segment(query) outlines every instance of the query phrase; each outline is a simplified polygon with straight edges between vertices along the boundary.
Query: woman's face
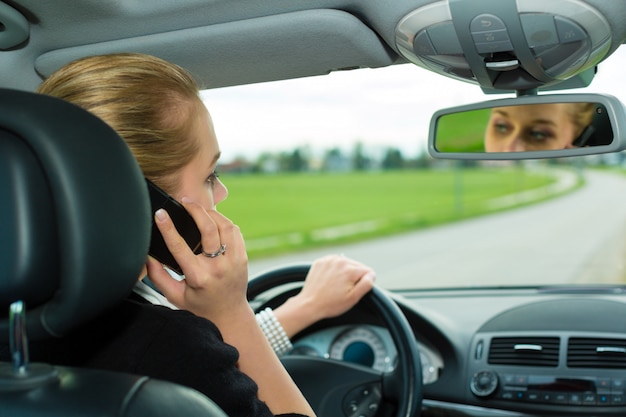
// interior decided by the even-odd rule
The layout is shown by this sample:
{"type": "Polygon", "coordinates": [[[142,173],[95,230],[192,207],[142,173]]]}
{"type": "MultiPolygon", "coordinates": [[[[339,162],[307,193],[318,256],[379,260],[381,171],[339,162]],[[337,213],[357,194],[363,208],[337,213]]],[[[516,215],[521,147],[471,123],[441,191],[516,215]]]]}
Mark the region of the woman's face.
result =
{"type": "Polygon", "coordinates": [[[173,194],[174,198],[179,201],[186,197],[199,204],[208,210],[215,209],[216,205],[227,197],[228,191],[222,182],[217,178],[215,169],[220,155],[219,147],[209,113],[203,107],[191,128],[192,139],[199,142],[199,150],[195,157],[179,173],[179,187],[173,194]]]}
{"type": "Polygon", "coordinates": [[[573,148],[572,144],[575,134],[575,127],[568,112],[567,104],[556,103],[554,104],[545,104],[499,107],[492,110],[485,135],[485,151],[490,152],[511,152],[573,148]]]}

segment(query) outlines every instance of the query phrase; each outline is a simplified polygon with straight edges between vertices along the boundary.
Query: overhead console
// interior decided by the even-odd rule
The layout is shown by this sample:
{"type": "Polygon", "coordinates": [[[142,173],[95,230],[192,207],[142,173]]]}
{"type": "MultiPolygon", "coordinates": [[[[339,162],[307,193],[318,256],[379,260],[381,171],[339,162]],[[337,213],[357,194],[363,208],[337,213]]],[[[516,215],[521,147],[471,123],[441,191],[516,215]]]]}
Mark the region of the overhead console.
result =
{"type": "Polygon", "coordinates": [[[396,30],[396,45],[399,51],[407,60],[427,69],[450,77],[478,84],[487,92],[491,90],[531,90],[540,87],[545,89],[581,87],[588,85],[593,77],[595,65],[605,58],[611,46],[611,29],[607,20],[600,12],[589,5],[575,0],[442,0],[420,8],[406,15],[398,24],[396,30]]]}

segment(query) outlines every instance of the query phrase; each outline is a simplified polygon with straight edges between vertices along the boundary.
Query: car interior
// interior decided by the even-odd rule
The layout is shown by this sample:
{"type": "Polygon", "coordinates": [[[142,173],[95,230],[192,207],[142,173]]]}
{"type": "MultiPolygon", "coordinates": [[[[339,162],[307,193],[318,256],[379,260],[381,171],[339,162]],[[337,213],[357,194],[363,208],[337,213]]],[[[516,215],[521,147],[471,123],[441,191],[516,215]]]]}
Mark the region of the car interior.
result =
{"type": "Polygon", "coordinates": [[[50,414],[72,416],[105,415],[132,416],[177,414],[211,416],[225,415],[213,402],[196,391],[174,384],[141,376],[29,362],[28,342],[58,337],[103,312],[126,295],[134,283],[146,256],[150,223],[147,193],[143,176],[134,158],[124,143],[110,127],[83,109],[60,100],[28,92],[3,89],[0,93],[0,138],[2,161],[2,263],[6,272],[1,282],[2,307],[7,313],[0,321],[2,344],[10,343],[12,363],[0,362],[0,399],[2,415],[41,416],[50,414]],[[129,226],[145,231],[131,238],[119,239],[129,226]],[[106,266],[101,261],[102,253],[113,260],[106,266]],[[101,221],[110,212],[117,222],[101,221]],[[106,168],[109,163],[115,163],[115,173],[106,168]],[[65,120],[73,120],[72,126],[65,126],[65,120]]]}
{"type": "MultiPolygon", "coordinates": [[[[121,138],[103,122],[80,108],[34,92],[45,78],[70,61],[92,55],[118,52],[140,52],[154,55],[185,67],[207,91],[244,86],[410,65],[460,84],[470,84],[486,98],[480,102],[433,108],[427,137],[429,158],[468,164],[600,158],[626,150],[626,110],[618,95],[585,92],[626,41],[626,2],[615,0],[308,0],[289,2],[270,0],[162,0],[157,2],[77,0],[0,0],[0,346],[8,344],[13,362],[0,362],[0,416],[107,416],[226,415],[209,398],[189,388],[144,376],[29,362],[28,341],[61,337],[99,315],[130,293],[147,255],[151,234],[150,199],[142,173],[121,138]],[[486,122],[494,110],[535,110],[563,104],[588,104],[592,110],[587,127],[575,135],[573,146],[531,147],[492,151],[483,142],[486,122]],[[476,121],[477,135],[457,138],[451,132],[469,120],[476,121]],[[136,229],[134,240],[124,232],[136,229]]],[[[589,210],[576,219],[581,229],[575,247],[591,246],[592,260],[569,254],[572,268],[591,276],[605,246],[619,254],[614,266],[622,275],[617,281],[555,284],[540,267],[525,285],[474,285],[483,270],[468,262],[463,287],[378,286],[346,314],[317,323],[294,337],[292,351],[280,359],[318,416],[530,417],[535,416],[626,416],[626,280],[623,273],[624,208],[611,200],[598,211],[589,210]],[[603,218],[611,222],[605,241],[593,239],[594,225],[603,218]]],[[[278,265],[251,278],[247,296],[254,309],[275,308],[299,290],[311,264],[278,265]]],[[[487,254],[471,251],[475,241],[491,239],[474,222],[471,241],[457,242],[453,236],[430,245],[442,252],[459,243],[486,270],[494,260],[487,254]]],[[[445,263],[460,263],[467,258],[442,258],[445,263]]],[[[438,93],[453,100],[454,90],[438,93]]],[[[366,243],[381,250],[382,240],[366,243]]],[[[563,210],[550,218],[559,223],[563,210]]],[[[424,82],[416,71],[415,85],[424,82]]],[[[546,234],[535,238],[539,247],[546,234]]]]}

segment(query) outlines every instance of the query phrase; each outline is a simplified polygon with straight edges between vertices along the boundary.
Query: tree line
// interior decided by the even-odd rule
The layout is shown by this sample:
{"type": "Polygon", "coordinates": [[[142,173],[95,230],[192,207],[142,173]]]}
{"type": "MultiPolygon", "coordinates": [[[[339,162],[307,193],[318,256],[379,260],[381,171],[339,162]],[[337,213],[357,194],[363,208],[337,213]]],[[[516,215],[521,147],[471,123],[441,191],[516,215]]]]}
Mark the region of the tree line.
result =
{"type": "MultiPolygon", "coordinates": [[[[289,151],[285,151],[274,153],[266,152],[262,153],[252,160],[242,157],[235,158],[232,162],[220,164],[219,170],[225,172],[260,173],[293,172],[344,172],[381,170],[424,169],[445,166],[454,166],[467,168],[482,165],[515,164],[523,164],[529,161],[496,161],[460,160],[435,160],[426,152],[422,152],[415,157],[407,157],[398,147],[387,147],[381,151],[375,152],[366,149],[362,143],[358,142],[349,152],[336,147],[325,150],[321,156],[314,154],[309,147],[301,146],[289,151]]],[[[541,160],[543,164],[558,165],[626,167],[626,150],[615,154],[595,155],[567,158],[552,158],[541,160]]]]}
{"type": "Polygon", "coordinates": [[[235,158],[232,162],[220,165],[221,171],[236,172],[300,172],[315,171],[340,172],[378,170],[395,170],[411,168],[428,168],[432,159],[424,153],[412,158],[405,156],[399,148],[393,147],[388,147],[376,153],[367,150],[361,142],[355,144],[352,150],[348,151],[335,147],[325,150],[321,156],[314,155],[309,147],[301,146],[292,150],[274,153],[266,152],[260,154],[253,160],[243,157],[235,158]]]}

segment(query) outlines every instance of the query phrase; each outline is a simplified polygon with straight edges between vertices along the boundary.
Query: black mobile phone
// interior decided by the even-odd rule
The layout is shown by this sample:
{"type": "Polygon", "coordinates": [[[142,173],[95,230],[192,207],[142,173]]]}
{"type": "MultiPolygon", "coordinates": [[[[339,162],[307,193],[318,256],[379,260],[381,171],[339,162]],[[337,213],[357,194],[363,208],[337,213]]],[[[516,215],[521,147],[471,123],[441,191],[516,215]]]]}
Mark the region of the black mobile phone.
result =
{"type": "Polygon", "coordinates": [[[156,224],[154,218],[154,213],[161,208],[166,210],[173,222],[178,232],[184,239],[195,254],[199,254],[202,250],[201,241],[201,234],[192,217],[180,203],[152,182],[146,179],[148,187],[153,217],[152,221],[151,244],[150,242],[149,254],[163,264],[182,275],[183,273],[180,267],[167,247],[163,237],[156,224]]]}

